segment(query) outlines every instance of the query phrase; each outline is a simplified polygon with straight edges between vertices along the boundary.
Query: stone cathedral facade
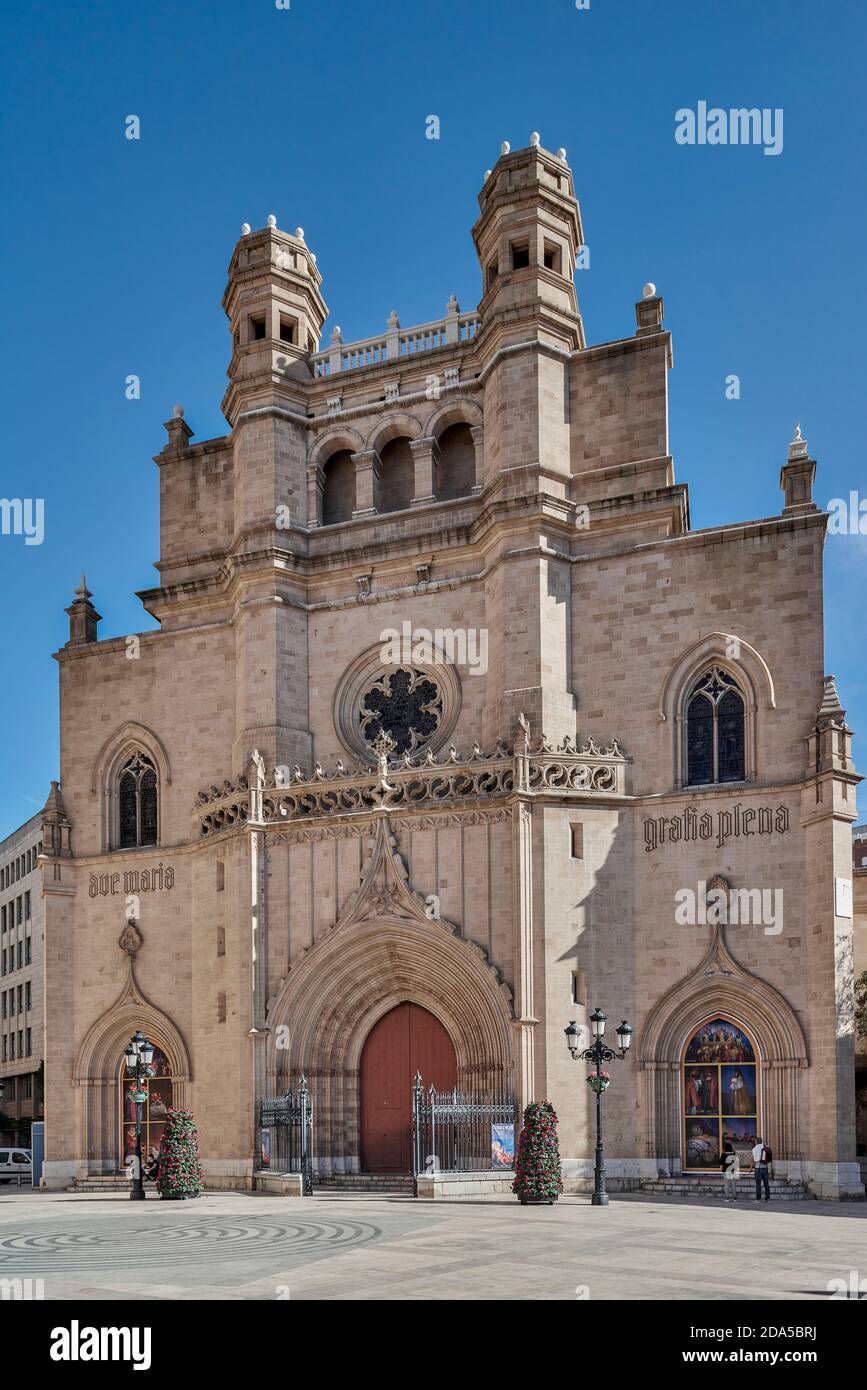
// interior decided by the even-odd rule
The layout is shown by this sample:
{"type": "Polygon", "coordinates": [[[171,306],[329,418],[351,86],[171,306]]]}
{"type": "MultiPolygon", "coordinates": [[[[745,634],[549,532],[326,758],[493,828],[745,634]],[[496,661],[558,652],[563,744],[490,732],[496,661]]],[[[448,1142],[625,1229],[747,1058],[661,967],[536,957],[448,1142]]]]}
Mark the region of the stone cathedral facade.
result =
{"type": "Polygon", "coordinates": [[[696,531],[669,452],[667,379],[673,356],[660,296],[648,285],[624,337],[588,344],[573,277],[584,234],[569,166],[535,141],[503,154],[484,180],[473,234],[484,290],[478,308],[406,330],[392,313],[383,336],[347,345],[336,328],[324,349],[322,276],[301,231],[244,229],[231,257],[223,302],[231,332],[226,435],[198,443],[178,406],[158,458],[161,514],[158,583],[139,595],[158,630],[104,639],[84,580],[69,607],[70,639],[60,651],[61,773],[44,811],[47,1184],[122,1173],[131,1151],[121,1058],[138,1027],[158,1048],[144,1143],[155,1146],[169,1104],[194,1109],[208,1184],[252,1187],[259,1164],[258,1103],[307,1080],[313,1100],[313,1162],[318,1175],[406,1171],[411,1080],[555,1103],[567,1190],[588,1185],[593,1163],[595,1100],[563,1039],[572,1018],[585,1033],[595,1005],[636,1029],[629,1058],[614,1063],[605,1105],[609,1186],[714,1170],[725,1137],[746,1153],[759,1133],[774,1147],[777,1176],[829,1197],[864,1196],[855,1153],[850,826],[856,815],[850,729],[823,661],[822,558],[826,517],[811,498],[816,467],[799,432],[780,460],[781,512],[696,531]]]}

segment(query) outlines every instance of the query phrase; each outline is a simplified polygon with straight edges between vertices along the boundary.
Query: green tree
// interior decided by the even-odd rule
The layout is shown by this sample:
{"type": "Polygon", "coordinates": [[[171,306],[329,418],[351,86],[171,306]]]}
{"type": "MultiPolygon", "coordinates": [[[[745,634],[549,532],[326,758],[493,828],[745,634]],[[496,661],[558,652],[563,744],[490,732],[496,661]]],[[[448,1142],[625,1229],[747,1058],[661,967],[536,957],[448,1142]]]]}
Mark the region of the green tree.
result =
{"type": "Polygon", "coordinates": [[[857,979],[855,983],[855,1017],[857,1036],[862,1037],[867,1037],[867,971],[864,971],[857,979]]]}

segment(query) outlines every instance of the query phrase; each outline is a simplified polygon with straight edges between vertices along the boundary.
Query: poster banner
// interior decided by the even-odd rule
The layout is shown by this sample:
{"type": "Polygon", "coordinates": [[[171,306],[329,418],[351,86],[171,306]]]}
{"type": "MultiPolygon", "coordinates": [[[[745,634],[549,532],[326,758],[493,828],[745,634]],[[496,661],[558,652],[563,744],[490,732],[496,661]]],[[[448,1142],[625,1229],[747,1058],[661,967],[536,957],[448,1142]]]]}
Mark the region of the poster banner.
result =
{"type": "Polygon", "coordinates": [[[491,1124],[491,1160],[493,1169],[510,1169],[514,1167],[515,1147],[515,1127],[513,1123],[491,1124]]]}

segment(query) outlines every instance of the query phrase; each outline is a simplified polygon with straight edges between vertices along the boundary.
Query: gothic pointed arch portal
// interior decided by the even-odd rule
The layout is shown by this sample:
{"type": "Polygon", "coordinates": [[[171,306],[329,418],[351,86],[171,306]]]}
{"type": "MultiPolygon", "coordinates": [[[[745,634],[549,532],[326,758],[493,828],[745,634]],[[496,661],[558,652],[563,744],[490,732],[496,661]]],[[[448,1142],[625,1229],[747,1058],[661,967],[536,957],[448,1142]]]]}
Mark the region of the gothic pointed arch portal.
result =
{"type": "MultiPolygon", "coordinates": [[[[513,1044],[515,1024],[510,991],[481,947],[463,937],[455,925],[433,914],[427,900],[410,888],[385,815],[380,813],[372,830],[360,887],[348,898],[338,923],[315,943],[293,967],[268,1007],[267,1082],[269,1095],[284,1094],[304,1073],[310,1086],[314,1115],[313,1159],[322,1174],[361,1170],[361,1121],[359,1093],[363,1045],[378,1021],[400,1005],[412,1005],[433,1015],[448,1036],[454,1049],[456,1086],[467,1091],[506,1091],[514,1086],[513,1044]]],[[[408,1115],[412,1097],[408,1087],[405,1102],[408,1115]]]]}
{"type": "Polygon", "coordinates": [[[169,1103],[180,1108],[186,1107],[191,1071],[190,1057],[183,1036],[168,1015],[153,1005],[139,988],[133,961],[142,941],[135,926],[127,924],[119,943],[127,956],[127,980],[113,1005],[91,1025],[81,1044],[75,1061],[74,1079],[78,1086],[76,1113],[68,1118],[74,1123],[81,1140],[79,1151],[84,1153],[89,1174],[111,1174],[124,1166],[127,1150],[126,1082],[123,1053],[132,1035],[139,1029],[158,1049],[160,1074],[151,1085],[155,1101],[152,1114],[150,1100],[145,1108],[145,1139],[152,1129],[155,1140],[169,1103]]]}
{"type": "Polygon", "coordinates": [[[716,925],[709,948],[697,969],[673,986],[651,1010],[642,1029],[639,1064],[645,1075],[646,1153],[665,1167],[693,1171],[713,1166],[703,1161],[702,1144],[708,1153],[727,1125],[733,1134],[743,1130],[743,1149],[753,1124],[764,1133],[779,1160],[801,1159],[799,1077],[808,1064],[806,1039],[794,1009],[778,990],[744,968],[726,945],[724,925],[716,925]],[[707,1060],[701,1086],[688,1091],[690,1065],[707,1060]],[[715,1138],[704,1124],[704,1103],[717,1116],[715,1138]],[[722,1110],[723,1105],[741,1106],[740,1125],[733,1123],[739,1116],[722,1110]],[[716,1070],[715,1089],[711,1099],[712,1070],[716,1070]],[[721,1096],[718,1088],[727,1087],[729,1095],[721,1096]],[[734,1073],[741,1070],[741,1087],[734,1073]],[[744,1087],[748,1095],[734,1095],[744,1087]],[[750,1115],[744,1107],[749,1097],[750,1115]],[[753,1062],[745,1060],[751,1050],[753,1062]]]}

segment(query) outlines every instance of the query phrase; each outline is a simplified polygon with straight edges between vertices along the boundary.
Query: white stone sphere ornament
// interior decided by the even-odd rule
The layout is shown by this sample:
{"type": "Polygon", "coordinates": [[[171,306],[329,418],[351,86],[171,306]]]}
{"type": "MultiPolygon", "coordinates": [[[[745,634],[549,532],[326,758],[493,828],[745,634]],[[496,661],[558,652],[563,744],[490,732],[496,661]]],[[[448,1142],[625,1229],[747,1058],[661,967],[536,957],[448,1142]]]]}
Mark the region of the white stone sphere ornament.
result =
{"type": "Polygon", "coordinates": [[[539,132],[533,131],[530,136],[530,140],[531,146],[536,147],[540,146],[540,136],[539,132]]]}
{"type": "Polygon", "coordinates": [[[241,226],[241,235],[245,236],[249,234],[251,230],[251,225],[247,222],[243,222],[241,226]]]}
{"type": "Polygon", "coordinates": [[[511,147],[508,141],[503,141],[500,148],[500,155],[502,156],[507,155],[510,151],[511,147]]]}
{"type": "Polygon", "coordinates": [[[267,220],[267,226],[270,228],[275,228],[277,225],[277,221],[276,217],[273,213],[268,215],[267,220]]]}
{"type": "Polygon", "coordinates": [[[651,282],[647,282],[643,288],[643,297],[646,299],[652,298],[656,296],[656,286],[651,282]]]}

